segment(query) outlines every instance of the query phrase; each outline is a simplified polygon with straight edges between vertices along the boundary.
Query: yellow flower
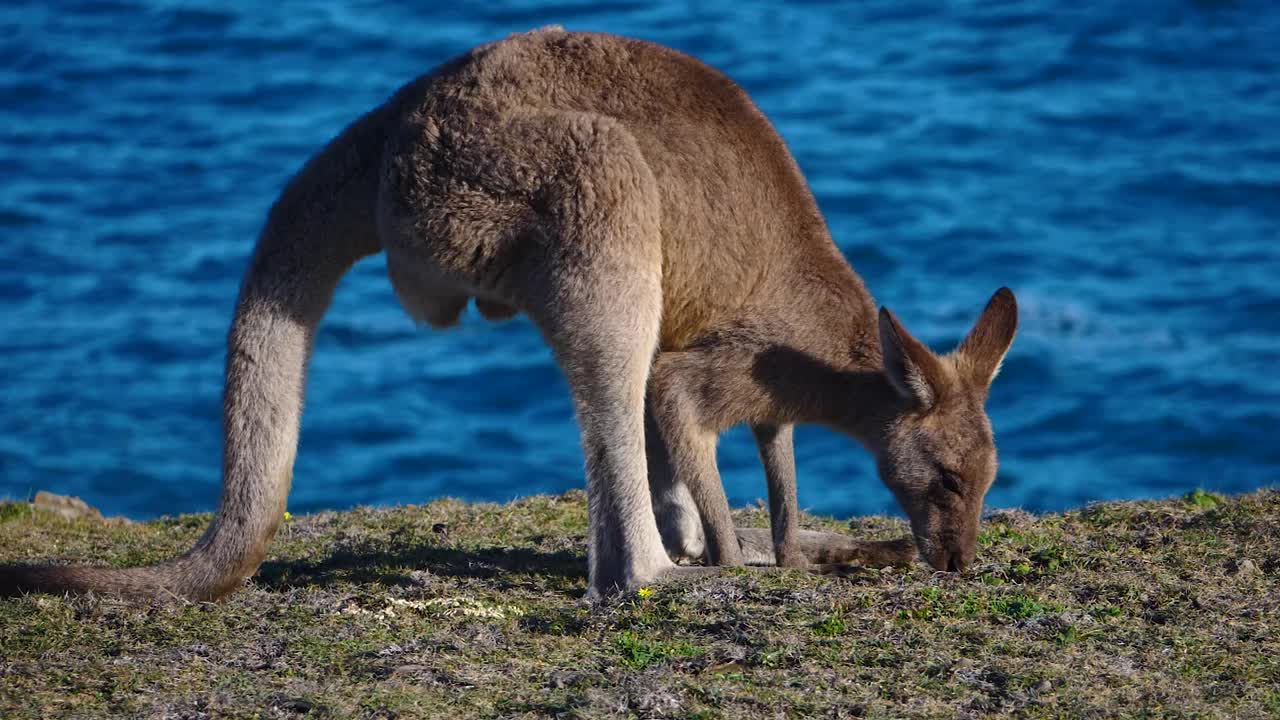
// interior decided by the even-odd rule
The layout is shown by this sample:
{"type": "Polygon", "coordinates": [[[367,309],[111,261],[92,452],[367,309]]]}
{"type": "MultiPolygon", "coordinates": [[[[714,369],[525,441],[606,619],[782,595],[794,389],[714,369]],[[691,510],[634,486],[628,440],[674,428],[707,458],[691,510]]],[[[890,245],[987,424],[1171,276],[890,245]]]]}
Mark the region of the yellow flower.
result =
{"type": "Polygon", "coordinates": [[[646,587],[641,587],[636,592],[637,596],[642,599],[647,599],[653,595],[653,589],[646,587]]]}
{"type": "Polygon", "coordinates": [[[292,516],[290,512],[286,511],[285,511],[283,515],[283,519],[286,521],[291,520],[292,516]]]}

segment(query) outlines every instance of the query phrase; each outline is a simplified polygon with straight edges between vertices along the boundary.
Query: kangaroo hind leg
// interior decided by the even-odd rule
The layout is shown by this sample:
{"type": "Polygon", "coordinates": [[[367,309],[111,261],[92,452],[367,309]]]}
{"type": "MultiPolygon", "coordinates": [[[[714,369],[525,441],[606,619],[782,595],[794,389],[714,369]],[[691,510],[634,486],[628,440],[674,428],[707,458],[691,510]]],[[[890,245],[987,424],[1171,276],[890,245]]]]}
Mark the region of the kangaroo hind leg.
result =
{"type": "Polygon", "coordinates": [[[630,133],[616,120],[585,113],[522,110],[478,122],[462,113],[443,119],[426,118],[404,129],[388,155],[380,228],[390,256],[400,253],[487,304],[480,311],[506,312],[508,308],[526,313],[544,335],[564,373],[573,396],[586,462],[588,501],[588,561],[590,594],[597,595],[683,575],[667,556],[657,527],[647,479],[644,412],[646,383],[657,342],[662,303],[660,198],[655,178],[630,133]]]}
{"type": "Polygon", "coordinates": [[[573,396],[586,461],[589,529],[588,559],[590,591],[593,595],[637,587],[657,580],[674,568],[664,550],[653,512],[647,477],[644,418],[646,381],[657,342],[661,310],[661,254],[659,198],[655,180],[630,134],[613,120],[594,116],[556,114],[523,120],[507,137],[520,139],[521,151],[548,154],[530,161],[539,168],[552,169],[552,181],[540,188],[547,220],[547,245],[521,272],[521,305],[544,334],[564,372],[573,396]]]}

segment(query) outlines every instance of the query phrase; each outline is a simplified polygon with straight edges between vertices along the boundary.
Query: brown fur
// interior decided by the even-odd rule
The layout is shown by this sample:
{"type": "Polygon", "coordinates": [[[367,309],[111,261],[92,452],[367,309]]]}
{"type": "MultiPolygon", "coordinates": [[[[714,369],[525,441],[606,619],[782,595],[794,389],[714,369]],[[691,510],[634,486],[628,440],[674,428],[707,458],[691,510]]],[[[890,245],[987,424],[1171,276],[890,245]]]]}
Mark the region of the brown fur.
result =
{"type": "Polygon", "coordinates": [[[102,591],[134,597],[214,598],[234,590],[260,563],[285,507],[312,336],[339,278],[359,258],[385,249],[391,282],[409,314],[436,327],[453,325],[471,297],[487,318],[527,312],[549,342],[573,392],[587,464],[590,587],[593,593],[633,587],[682,573],[667,555],[704,554],[715,564],[742,564],[744,557],[715,467],[716,435],[743,420],[754,427],[769,474],[777,558],[785,565],[842,540],[798,540],[790,425],[817,421],[841,428],[867,444],[910,516],[920,550],[937,567],[962,566],[971,553],[977,509],[995,468],[990,432],[980,404],[989,376],[1012,337],[1012,295],[997,295],[996,315],[953,356],[936,359],[882,314],[834,244],[793,159],[772,127],[739,86],[692,58],[648,42],[548,28],[480,47],[416,80],[345,131],[295,175],[271,211],[245,278],[228,342],[223,497],[212,525],[193,550],[167,565],[133,569],[13,567],[0,570],[0,590],[102,591]],[[938,460],[964,471],[964,498],[936,497],[929,463],[938,460]],[[890,339],[885,373],[879,344],[890,339]]]}

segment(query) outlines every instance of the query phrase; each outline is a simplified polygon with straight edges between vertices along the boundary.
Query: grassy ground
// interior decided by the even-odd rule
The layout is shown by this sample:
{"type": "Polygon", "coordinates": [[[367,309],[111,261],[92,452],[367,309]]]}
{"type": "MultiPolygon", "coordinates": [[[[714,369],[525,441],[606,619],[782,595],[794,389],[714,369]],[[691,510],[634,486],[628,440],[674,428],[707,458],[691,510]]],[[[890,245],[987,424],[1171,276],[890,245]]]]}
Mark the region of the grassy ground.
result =
{"type": "MultiPolygon", "coordinates": [[[[427,505],[292,517],[273,544],[271,559],[247,587],[225,603],[132,607],[111,599],[36,596],[0,601],[0,718],[127,716],[204,717],[666,716],[693,717],[849,716],[854,717],[1280,717],[1280,491],[1225,498],[1199,493],[1164,502],[1106,504],[1055,516],[1000,512],[985,522],[977,568],[960,577],[914,569],[858,572],[847,578],[741,572],[688,585],[655,587],[596,607],[583,602],[585,508],[581,494],[533,498],[502,506],[441,501],[427,505]]],[[[135,524],[62,519],[12,503],[0,506],[0,562],[56,558],[130,565],[166,559],[190,547],[209,519],[202,515],[135,524]]],[[[897,520],[870,518],[846,526],[811,518],[809,526],[850,530],[860,537],[892,538],[906,531],[897,520]]],[[[744,524],[768,524],[760,510],[741,511],[744,524]]]]}

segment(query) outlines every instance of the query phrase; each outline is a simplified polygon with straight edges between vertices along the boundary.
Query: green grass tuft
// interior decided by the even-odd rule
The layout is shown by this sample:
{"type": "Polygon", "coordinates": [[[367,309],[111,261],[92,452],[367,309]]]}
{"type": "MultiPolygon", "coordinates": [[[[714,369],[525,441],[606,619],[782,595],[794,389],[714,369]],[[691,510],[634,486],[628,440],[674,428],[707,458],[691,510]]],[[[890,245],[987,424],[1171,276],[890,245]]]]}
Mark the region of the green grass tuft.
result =
{"type": "Polygon", "coordinates": [[[1023,595],[1015,595],[1005,598],[998,598],[991,603],[992,613],[1012,619],[1027,619],[1037,617],[1047,612],[1046,606],[1034,598],[1023,595]]]}
{"type": "Polygon", "coordinates": [[[0,523],[10,522],[27,518],[33,514],[32,506],[28,503],[20,502],[0,502],[0,523]]]}
{"type": "Polygon", "coordinates": [[[614,636],[613,642],[624,665],[634,668],[644,668],[657,663],[674,658],[683,658],[692,657],[698,654],[698,648],[687,641],[664,641],[643,636],[636,631],[626,630],[614,636]]]}
{"type": "Polygon", "coordinates": [[[1187,493],[1183,496],[1183,500],[1187,503],[1197,508],[1204,509],[1210,509],[1215,507],[1222,503],[1222,496],[1207,492],[1201,489],[1196,489],[1187,493]]]}
{"type": "Polygon", "coordinates": [[[821,620],[811,626],[814,634],[820,637],[834,637],[843,634],[846,626],[842,617],[838,615],[832,615],[821,620]]]}

